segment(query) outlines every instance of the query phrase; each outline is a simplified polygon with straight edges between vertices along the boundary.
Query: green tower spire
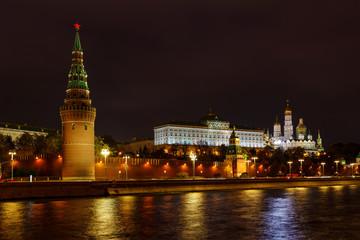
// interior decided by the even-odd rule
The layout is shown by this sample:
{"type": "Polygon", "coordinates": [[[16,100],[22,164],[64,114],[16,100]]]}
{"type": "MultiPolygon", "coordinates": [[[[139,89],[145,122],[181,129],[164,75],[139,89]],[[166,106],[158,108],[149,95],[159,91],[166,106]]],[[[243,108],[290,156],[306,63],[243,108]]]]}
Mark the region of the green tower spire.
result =
{"type": "Polygon", "coordinates": [[[79,33],[78,31],[80,30],[76,30],[75,39],[73,49],[75,51],[82,51],[80,39],[79,33]]]}
{"type": "Polygon", "coordinates": [[[322,145],[322,139],[320,135],[320,130],[318,130],[318,136],[317,140],[316,147],[318,150],[319,151],[323,151],[324,149],[322,145]]]}
{"type": "Polygon", "coordinates": [[[78,88],[85,89],[89,90],[87,82],[87,74],[84,67],[83,60],[83,50],[81,46],[79,32],[80,25],[76,23],[77,24],[74,24],[76,31],[75,35],[75,39],[72,54],[72,63],[70,71],[68,75],[68,89],[73,88],[78,88]]]}
{"type": "Polygon", "coordinates": [[[227,155],[238,155],[242,153],[242,150],[240,144],[240,140],[235,132],[236,128],[234,125],[232,133],[229,139],[229,149],[228,147],[227,155]]]}

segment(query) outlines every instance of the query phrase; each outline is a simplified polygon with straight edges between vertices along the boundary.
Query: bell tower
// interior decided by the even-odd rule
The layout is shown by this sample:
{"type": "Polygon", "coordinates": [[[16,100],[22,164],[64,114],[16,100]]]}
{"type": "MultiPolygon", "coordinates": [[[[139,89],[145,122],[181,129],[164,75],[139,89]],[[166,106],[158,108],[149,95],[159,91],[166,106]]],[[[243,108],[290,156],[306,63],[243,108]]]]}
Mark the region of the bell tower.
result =
{"type": "Polygon", "coordinates": [[[284,130],[284,139],[285,141],[294,139],[293,138],[293,133],[292,116],[292,111],[289,106],[289,100],[286,100],[287,103],[285,111],[285,115],[284,130]]]}
{"type": "Polygon", "coordinates": [[[62,124],[63,162],[62,163],[62,176],[63,180],[95,180],[95,159],[94,138],[94,134],[96,111],[91,105],[90,93],[87,82],[87,74],[84,68],[83,59],[83,50],[80,42],[79,29],[80,25],[76,23],[75,26],[76,31],[75,36],[75,40],[72,53],[72,62],[69,74],[68,75],[68,85],[66,91],[66,97],[64,101],[64,105],[60,108],[60,113],[62,124]]]}

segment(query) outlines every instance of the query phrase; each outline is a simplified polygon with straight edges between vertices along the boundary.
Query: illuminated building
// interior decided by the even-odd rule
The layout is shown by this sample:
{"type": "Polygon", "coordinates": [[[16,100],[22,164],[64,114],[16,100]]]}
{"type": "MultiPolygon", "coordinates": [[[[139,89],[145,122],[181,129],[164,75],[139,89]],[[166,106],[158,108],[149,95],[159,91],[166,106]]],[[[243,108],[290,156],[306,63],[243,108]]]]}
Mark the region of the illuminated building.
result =
{"type": "Polygon", "coordinates": [[[63,180],[95,180],[95,163],[94,140],[94,125],[96,114],[96,109],[91,106],[90,93],[87,82],[87,74],[84,68],[83,59],[83,52],[80,41],[79,32],[79,25],[75,23],[76,32],[75,37],[75,41],[72,53],[72,63],[70,71],[68,75],[68,84],[64,104],[60,109],[60,113],[62,122],[63,140],[63,151],[62,174],[63,180]]]}
{"type": "MultiPolygon", "coordinates": [[[[210,109],[209,113],[198,122],[182,121],[174,121],[158,126],[154,128],[154,145],[172,144],[191,145],[196,145],[219,146],[223,145],[228,146],[232,130],[228,121],[224,121],[218,118],[210,109]]],[[[246,129],[238,127],[235,131],[240,140],[241,147],[264,148],[264,134],[262,130],[246,129]]]]}
{"type": "Polygon", "coordinates": [[[284,131],[284,135],[281,134],[281,126],[279,122],[277,116],[273,128],[273,136],[266,136],[269,138],[267,142],[274,148],[279,148],[285,149],[299,147],[304,148],[308,152],[314,152],[323,151],[322,142],[320,135],[320,130],[318,133],[318,138],[316,142],[314,141],[310,132],[307,128],[304,123],[303,118],[299,118],[299,123],[296,128],[296,138],[294,138],[294,134],[292,122],[292,111],[289,105],[289,101],[287,101],[285,112],[284,131]]]}
{"type": "Polygon", "coordinates": [[[26,124],[20,124],[4,123],[0,123],[0,134],[7,136],[9,136],[14,140],[15,140],[22,135],[22,134],[27,133],[33,136],[35,135],[44,136],[48,135],[49,134],[55,134],[59,133],[59,130],[53,129],[43,128],[39,127],[29,126],[26,124]]]}

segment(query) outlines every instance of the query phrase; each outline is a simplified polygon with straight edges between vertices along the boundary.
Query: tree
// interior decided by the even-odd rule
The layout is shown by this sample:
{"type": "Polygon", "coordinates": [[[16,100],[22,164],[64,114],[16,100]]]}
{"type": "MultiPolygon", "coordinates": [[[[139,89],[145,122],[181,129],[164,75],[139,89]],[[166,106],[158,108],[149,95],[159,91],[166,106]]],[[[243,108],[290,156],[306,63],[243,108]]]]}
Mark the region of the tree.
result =
{"type": "Polygon", "coordinates": [[[108,145],[104,143],[103,138],[99,137],[100,136],[95,136],[95,155],[98,156],[102,156],[101,154],[101,150],[104,149],[109,149],[109,146],[108,145]]]}
{"type": "Polygon", "coordinates": [[[7,159],[8,157],[8,152],[15,149],[15,145],[10,136],[8,136],[0,134],[0,157],[3,159],[7,159]]]}
{"type": "Polygon", "coordinates": [[[149,152],[147,147],[145,144],[142,150],[142,152],[143,158],[147,158],[149,156],[149,152]]]}
{"type": "Polygon", "coordinates": [[[35,135],[33,139],[34,143],[34,154],[38,154],[45,153],[47,151],[46,136],[40,135],[35,135]]]}
{"type": "Polygon", "coordinates": [[[51,134],[47,135],[45,140],[46,144],[46,153],[53,154],[61,154],[62,150],[62,136],[59,134],[51,134]]]}
{"type": "Polygon", "coordinates": [[[104,144],[106,144],[109,148],[111,153],[109,154],[113,156],[118,156],[118,145],[116,140],[110,135],[105,135],[102,137],[104,144]]]}
{"type": "Polygon", "coordinates": [[[16,144],[17,152],[19,155],[33,155],[35,148],[35,143],[33,138],[29,133],[25,132],[16,140],[16,144]]]}

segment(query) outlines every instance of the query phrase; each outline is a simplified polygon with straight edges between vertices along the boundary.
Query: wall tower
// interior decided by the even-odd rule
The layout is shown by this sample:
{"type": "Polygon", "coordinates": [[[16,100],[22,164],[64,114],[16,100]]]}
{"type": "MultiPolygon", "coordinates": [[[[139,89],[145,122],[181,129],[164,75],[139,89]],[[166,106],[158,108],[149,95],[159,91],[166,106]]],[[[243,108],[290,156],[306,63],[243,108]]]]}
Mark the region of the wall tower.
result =
{"type": "Polygon", "coordinates": [[[319,151],[324,151],[324,149],[322,145],[322,139],[320,135],[320,130],[318,130],[318,137],[316,143],[316,149],[319,151]]]}
{"type": "Polygon", "coordinates": [[[293,133],[292,116],[292,111],[289,106],[289,100],[286,100],[287,103],[285,111],[284,131],[284,139],[285,141],[293,139],[293,133]]]}
{"type": "Polygon", "coordinates": [[[72,62],[69,74],[68,75],[68,84],[66,92],[66,97],[64,101],[64,105],[60,108],[60,114],[62,122],[62,131],[63,151],[62,174],[63,180],[95,180],[95,161],[94,138],[94,134],[96,111],[91,105],[90,93],[87,82],[87,74],[84,68],[83,59],[83,52],[80,41],[79,30],[80,25],[75,24],[76,33],[75,34],[75,40],[72,53],[72,62]]]}
{"type": "Polygon", "coordinates": [[[232,166],[232,170],[233,176],[239,177],[243,173],[247,172],[246,166],[246,162],[247,156],[244,156],[243,152],[240,145],[240,140],[235,131],[235,125],[231,135],[229,139],[229,147],[226,155],[226,159],[225,162],[231,166],[232,166]]]}

